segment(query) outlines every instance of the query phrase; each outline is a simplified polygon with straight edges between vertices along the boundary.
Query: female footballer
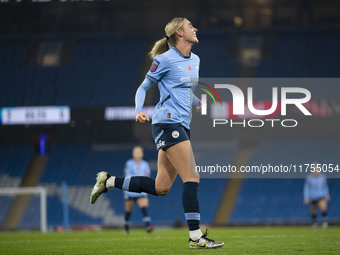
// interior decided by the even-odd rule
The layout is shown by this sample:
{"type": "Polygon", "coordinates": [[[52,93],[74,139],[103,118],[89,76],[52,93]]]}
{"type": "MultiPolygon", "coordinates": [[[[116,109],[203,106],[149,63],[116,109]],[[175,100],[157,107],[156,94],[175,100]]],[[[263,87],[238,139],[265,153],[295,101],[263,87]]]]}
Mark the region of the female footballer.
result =
{"type": "MultiPolygon", "coordinates": [[[[134,192],[124,191],[125,219],[125,231],[128,235],[130,231],[130,219],[133,208],[135,203],[137,203],[143,215],[143,221],[145,225],[146,232],[149,233],[153,231],[153,227],[151,224],[151,219],[148,214],[148,210],[149,202],[148,197],[146,193],[138,193],[134,192]]],[[[134,146],[132,153],[132,158],[126,162],[124,171],[125,173],[125,177],[136,176],[150,176],[150,167],[147,161],[143,160],[144,153],[143,152],[143,148],[140,146],[134,146]]]]}
{"type": "Polygon", "coordinates": [[[139,87],[135,95],[136,111],[136,122],[142,124],[149,120],[148,115],[143,112],[143,106],[147,92],[153,84],[158,83],[161,97],[159,102],[156,106],[152,118],[152,133],[158,152],[158,170],[156,180],[146,176],[132,177],[119,177],[111,176],[106,172],[100,172],[97,176],[97,181],[91,193],[90,200],[92,205],[102,193],[106,192],[108,188],[116,188],[136,192],[144,192],[155,195],[167,195],[178,173],[183,181],[182,202],[189,230],[189,248],[221,248],[225,243],[207,238],[207,233],[203,234],[200,229],[200,213],[198,195],[199,176],[195,169],[195,162],[190,141],[191,106],[200,107],[200,101],[192,93],[192,80],[197,80],[200,61],[198,56],[191,52],[191,47],[199,42],[196,35],[197,29],[185,18],[175,18],[166,25],[165,30],[166,37],[156,42],[150,53],[153,62],[145,79],[139,87]]]}
{"type": "Polygon", "coordinates": [[[320,209],[322,214],[322,228],[325,229],[328,227],[327,216],[327,203],[330,199],[329,191],[327,183],[327,180],[325,175],[321,173],[322,170],[319,164],[315,162],[311,166],[314,172],[308,175],[305,181],[303,193],[304,197],[304,204],[310,204],[311,215],[312,219],[312,227],[317,229],[317,205],[320,209]]]}

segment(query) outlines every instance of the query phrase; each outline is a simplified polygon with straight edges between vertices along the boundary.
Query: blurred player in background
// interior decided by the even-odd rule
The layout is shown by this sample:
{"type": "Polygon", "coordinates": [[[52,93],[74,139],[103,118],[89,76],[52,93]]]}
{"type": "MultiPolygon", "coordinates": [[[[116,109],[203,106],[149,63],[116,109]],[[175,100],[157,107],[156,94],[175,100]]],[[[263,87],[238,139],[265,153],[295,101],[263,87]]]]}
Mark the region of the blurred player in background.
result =
{"type": "MultiPolygon", "coordinates": [[[[151,219],[148,214],[148,207],[149,203],[148,198],[146,193],[138,193],[134,192],[124,191],[125,209],[125,233],[129,234],[130,223],[129,221],[133,208],[135,202],[137,203],[142,212],[143,216],[143,221],[145,224],[146,231],[149,233],[153,230],[153,226],[151,226],[151,219]]],[[[150,168],[148,162],[142,159],[144,155],[142,147],[137,146],[133,148],[132,154],[133,158],[127,161],[125,167],[124,171],[125,173],[125,177],[138,176],[150,176],[150,168]]]]}
{"type": "Polygon", "coordinates": [[[314,170],[314,172],[308,175],[305,181],[304,188],[304,204],[310,204],[312,223],[313,228],[317,228],[317,206],[320,208],[322,216],[322,226],[325,230],[328,226],[327,217],[327,203],[330,199],[326,176],[321,173],[321,167],[317,163],[313,163],[310,168],[314,170]]]}
{"type": "Polygon", "coordinates": [[[200,212],[198,196],[199,175],[196,171],[195,161],[190,140],[190,126],[192,110],[192,105],[198,109],[201,103],[193,93],[193,83],[197,83],[200,61],[198,56],[191,52],[191,47],[198,43],[196,33],[197,29],[185,18],[175,18],[165,26],[165,37],[156,42],[150,53],[153,62],[145,79],[136,92],[136,122],[142,124],[150,119],[143,110],[146,93],[157,82],[161,97],[159,102],[156,106],[152,116],[152,133],[158,152],[158,170],[156,179],[143,176],[127,178],[111,176],[106,172],[100,172],[97,176],[97,181],[91,193],[90,202],[94,203],[101,194],[107,191],[107,188],[117,188],[137,192],[144,192],[155,195],[166,195],[169,191],[178,174],[183,181],[182,196],[182,203],[189,230],[189,248],[221,248],[225,243],[207,238],[207,231],[204,235],[200,229],[200,212]]]}

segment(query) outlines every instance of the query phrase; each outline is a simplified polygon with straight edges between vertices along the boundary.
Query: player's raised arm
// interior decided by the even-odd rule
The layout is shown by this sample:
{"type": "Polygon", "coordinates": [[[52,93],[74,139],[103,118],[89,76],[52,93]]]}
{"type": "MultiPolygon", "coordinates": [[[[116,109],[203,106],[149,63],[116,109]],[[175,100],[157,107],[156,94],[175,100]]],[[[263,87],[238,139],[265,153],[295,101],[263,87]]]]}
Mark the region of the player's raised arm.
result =
{"type": "Polygon", "coordinates": [[[146,93],[151,87],[154,83],[150,78],[146,77],[142,83],[137,90],[135,97],[135,104],[136,118],[136,122],[142,124],[146,122],[144,121],[149,121],[149,118],[147,114],[143,112],[143,107],[145,100],[146,93]]]}
{"type": "Polygon", "coordinates": [[[146,113],[143,112],[143,107],[145,99],[146,93],[151,87],[154,84],[159,82],[162,78],[170,69],[170,65],[169,61],[166,57],[158,56],[153,59],[153,62],[150,68],[150,69],[146,75],[146,77],[142,83],[139,87],[136,93],[135,100],[136,110],[135,108],[136,114],[136,122],[142,124],[146,122],[144,121],[149,121],[149,118],[146,113]]]}

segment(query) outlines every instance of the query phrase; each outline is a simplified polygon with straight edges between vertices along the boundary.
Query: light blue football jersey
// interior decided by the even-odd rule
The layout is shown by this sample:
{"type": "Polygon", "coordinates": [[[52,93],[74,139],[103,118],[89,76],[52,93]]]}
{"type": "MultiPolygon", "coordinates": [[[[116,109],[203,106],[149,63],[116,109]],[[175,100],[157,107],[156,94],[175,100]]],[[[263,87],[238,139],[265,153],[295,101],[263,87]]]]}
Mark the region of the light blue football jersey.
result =
{"type": "Polygon", "coordinates": [[[307,200],[314,200],[326,197],[330,196],[329,195],[329,191],[328,189],[326,176],[323,174],[318,175],[320,176],[314,176],[313,174],[309,174],[311,175],[308,175],[305,181],[304,190],[304,199],[307,200]]]}
{"type": "MultiPolygon", "coordinates": [[[[173,45],[168,51],[155,57],[150,69],[146,75],[146,79],[152,80],[153,83],[158,83],[160,94],[160,100],[154,110],[152,117],[152,123],[180,123],[184,126],[189,129],[190,127],[192,105],[194,98],[193,90],[194,90],[198,80],[199,74],[199,68],[200,60],[198,56],[193,53],[191,53],[189,57],[184,57],[178,49],[173,45]]],[[[138,91],[136,97],[136,111],[141,110],[141,103],[138,97],[138,91]]],[[[147,85],[146,90],[150,88],[147,85]]],[[[144,103],[144,98],[142,103],[144,103]]]]}
{"type": "MultiPolygon", "coordinates": [[[[141,160],[138,164],[135,160],[131,159],[126,162],[124,171],[125,175],[125,177],[138,176],[150,176],[150,168],[148,162],[144,160],[141,160]]],[[[124,194],[129,196],[132,197],[139,197],[147,195],[146,193],[140,193],[134,192],[124,191],[124,194]]]]}

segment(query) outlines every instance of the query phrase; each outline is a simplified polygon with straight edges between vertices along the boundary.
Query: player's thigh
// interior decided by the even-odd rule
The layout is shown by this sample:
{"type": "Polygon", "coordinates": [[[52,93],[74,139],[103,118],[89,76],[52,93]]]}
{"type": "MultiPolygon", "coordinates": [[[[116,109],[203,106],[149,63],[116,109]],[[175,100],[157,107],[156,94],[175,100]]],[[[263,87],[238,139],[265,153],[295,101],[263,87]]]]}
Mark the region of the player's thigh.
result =
{"type": "Polygon", "coordinates": [[[180,176],[183,182],[189,182],[187,181],[195,182],[199,182],[199,175],[196,171],[196,166],[194,157],[190,141],[188,140],[187,140],[171,146],[166,149],[166,155],[169,160],[180,176]]]}
{"type": "Polygon", "coordinates": [[[327,209],[327,203],[326,199],[321,199],[320,201],[319,199],[318,205],[321,211],[326,211],[327,209]]]}
{"type": "Polygon", "coordinates": [[[127,212],[131,212],[133,210],[134,202],[133,200],[125,200],[124,205],[125,203],[125,211],[127,212]]]}
{"type": "Polygon", "coordinates": [[[148,202],[148,198],[146,197],[141,197],[137,199],[137,203],[140,208],[144,207],[148,207],[149,203],[148,202]]]}
{"type": "Polygon", "coordinates": [[[177,171],[176,170],[171,163],[163,150],[159,150],[158,157],[158,170],[155,182],[156,192],[159,195],[166,195],[170,189],[177,175],[177,171]]]}

